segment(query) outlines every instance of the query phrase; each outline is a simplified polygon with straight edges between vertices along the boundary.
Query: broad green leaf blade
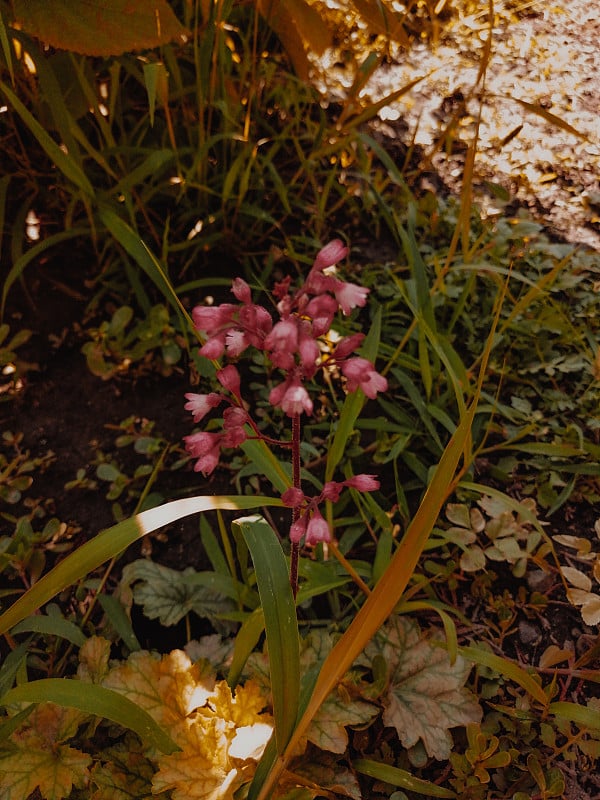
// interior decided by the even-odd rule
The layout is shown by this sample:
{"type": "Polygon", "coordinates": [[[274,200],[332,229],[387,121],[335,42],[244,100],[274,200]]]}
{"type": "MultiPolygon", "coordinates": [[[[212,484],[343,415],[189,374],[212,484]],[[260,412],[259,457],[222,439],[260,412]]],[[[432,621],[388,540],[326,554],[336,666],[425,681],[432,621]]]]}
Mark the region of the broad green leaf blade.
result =
{"type": "Polygon", "coordinates": [[[587,728],[593,731],[600,731],[600,719],[596,708],[583,706],[576,703],[564,701],[552,702],[548,707],[548,712],[565,720],[575,723],[582,728],[587,728]]]}
{"type": "Polygon", "coordinates": [[[90,684],[75,680],[59,679],[50,678],[23,684],[12,689],[2,697],[1,704],[6,707],[14,704],[51,702],[64,707],[69,707],[110,720],[137,733],[143,741],[167,754],[175,752],[179,749],[169,736],[153,719],[147,712],[119,693],[96,684],[90,684]]]}
{"type": "MultiPolygon", "coordinates": [[[[349,438],[365,402],[365,394],[359,389],[346,396],[342,409],[332,444],[328,452],[325,474],[325,481],[331,480],[337,466],[341,460],[349,438]]],[[[378,309],[368,334],[363,343],[360,351],[361,355],[374,363],[377,356],[381,333],[381,322],[382,316],[381,309],[378,309]]]]}
{"type": "Polygon", "coordinates": [[[248,510],[270,505],[281,506],[281,500],[267,497],[225,496],[199,496],[171,502],[143,512],[103,531],[69,555],[36,583],[0,616],[0,634],[6,633],[9,629],[40,608],[54,596],[83,577],[109,559],[115,557],[136,540],[161,527],[191,514],[215,510],[248,510]]]}
{"type": "Polygon", "coordinates": [[[74,3],[70,0],[14,0],[15,16],[21,28],[51,46],[91,56],[102,56],[119,55],[126,52],[153,48],[177,39],[182,39],[186,32],[165,0],[87,0],[83,3],[74,3]]]}
{"type": "Polygon", "coordinates": [[[242,443],[241,448],[245,454],[252,462],[260,467],[260,472],[271,482],[275,489],[282,493],[291,486],[291,476],[283,469],[280,462],[264,441],[253,439],[248,439],[242,443]]]}
{"type": "Polygon", "coordinates": [[[252,556],[265,621],[277,746],[278,753],[282,753],[293,732],[299,708],[300,674],[299,638],[294,598],[290,584],[288,569],[279,540],[268,523],[257,515],[236,520],[233,524],[240,528],[252,556]]]}
{"type": "Polygon", "coordinates": [[[25,632],[31,632],[57,636],[65,639],[80,648],[86,642],[86,638],[79,627],[75,624],[58,616],[52,616],[35,614],[25,619],[13,628],[12,634],[17,634],[25,632]]]}
{"type": "Polygon", "coordinates": [[[540,703],[546,708],[548,705],[548,698],[539,683],[536,682],[533,677],[520,667],[509,660],[485,650],[476,647],[471,646],[467,647],[460,647],[458,652],[467,659],[475,663],[492,669],[499,674],[509,678],[523,688],[540,703]]]}
{"type": "Polygon", "coordinates": [[[110,623],[122,641],[131,652],[135,652],[141,650],[141,646],[136,636],[129,618],[122,604],[115,596],[111,595],[100,594],[98,597],[99,602],[110,623]]]}
{"type": "Polygon", "coordinates": [[[0,81],[0,90],[6,97],[10,104],[19,115],[25,124],[58,169],[76,186],[88,197],[93,198],[95,193],[91,183],[81,168],[72,157],[65,153],[33,116],[17,96],[5,83],[0,81]]]}
{"type": "Polygon", "coordinates": [[[432,783],[415,777],[408,771],[394,767],[388,764],[378,762],[368,759],[359,759],[351,763],[354,769],[358,772],[393,786],[397,786],[430,798],[457,798],[456,793],[432,783]]]}
{"type": "Polygon", "coordinates": [[[112,210],[105,206],[101,206],[98,212],[103,223],[116,240],[144,271],[187,323],[190,331],[196,331],[191,318],[181,303],[162,265],[140,237],[127,223],[112,210]]]}

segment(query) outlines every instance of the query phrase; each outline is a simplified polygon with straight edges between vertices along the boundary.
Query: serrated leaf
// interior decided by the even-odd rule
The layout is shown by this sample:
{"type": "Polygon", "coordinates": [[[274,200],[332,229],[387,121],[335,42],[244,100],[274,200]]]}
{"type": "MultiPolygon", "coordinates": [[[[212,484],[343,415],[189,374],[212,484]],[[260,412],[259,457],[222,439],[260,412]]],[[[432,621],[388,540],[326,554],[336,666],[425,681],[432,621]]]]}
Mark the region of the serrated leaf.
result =
{"type": "Polygon", "coordinates": [[[233,603],[221,594],[201,585],[197,584],[188,579],[197,577],[198,573],[192,568],[178,571],[145,559],[140,559],[126,566],[123,571],[123,583],[128,584],[135,584],[133,588],[133,598],[135,603],[142,606],[144,615],[150,619],[157,619],[165,626],[175,625],[191,611],[216,623],[218,615],[234,607],[233,603]]]}
{"type": "MultiPolygon", "coordinates": [[[[352,697],[344,683],[340,683],[324,702],[315,716],[307,731],[307,739],[323,750],[335,753],[344,753],[348,746],[348,734],[345,726],[365,724],[379,714],[379,708],[359,698],[352,697]]],[[[300,659],[301,671],[304,675],[313,667],[323,662],[325,658],[331,650],[333,643],[330,635],[326,631],[315,630],[304,640],[300,659]]]]}
{"type": "Polygon", "coordinates": [[[342,754],[346,751],[349,741],[346,726],[365,724],[379,714],[379,708],[363,700],[352,698],[343,684],[327,697],[307,730],[307,738],[321,749],[334,753],[342,754]]]}
{"type": "Polygon", "coordinates": [[[124,695],[134,703],[148,712],[153,719],[166,729],[185,719],[194,709],[204,706],[214,687],[214,680],[204,675],[201,666],[193,663],[183,651],[175,650],[161,657],[157,654],[140,651],[133,653],[124,664],[120,664],[112,669],[102,682],[105,687],[124,695]]]}
{"type": "Polygon", "coordinates": [[[84,788],[89,776],[88,768],[92,760],[89,755],[62,743],[75,734],[79,726],[87,716],[76,710],[60,707],[50,703],[45,703],[38,706],[28,718],[25,725],[10,737],[15,749],[0,757],[0,784],[3,800],[20,800],[28,797],[38,788],[44,800],[61,800],[69,795],[73,788],[84,788]]]}
{"type": "Polygon", "coordinates": [[[84,3],[73,4],[70,0],[14,0],[15,16],[22,29],[54,47],[92,56],[102,56],[119,55],[125,52],[153,48],[182,37],[186,32],[165,0],[88,0],[84,3]]]}
{"type": "Polygon", "coordinates": [[[325,791],[315,796],[327,795],[325,793],[332,793],[357,800],[362,800],[362,795],[358,781],[354,772],[346,767],[330,754],[324,754],[317,759],[304,762],[294,769],[294,773],[299,775],[325,791]]]}
{"type": "Polygon", "coordinates": [[[128,737],[125,741],[105,750],[100,754],[102,762],[95,764],[91,774],[91,783],[95,788],[90,800],[147,800],[152,794],[151,780],[155,772],[155,765],[143,754],[144,746],[133,737],[128,737]]]}
{"type": "Polygon", "coordinates": [[[403,746],[410,748],[421,739],[429,756],[441,760],[448,759],[452,748],[450,728],[482,720],[482,712],[474,695],[464,685],[472,666],[459,655],[453,665],[445,649],[435,644],[442,637],[436,632],[429,638],[423,635],[416,623],[404,617],[393,617],[370,644],[366,651],[368,657],[383,656],[389,671],[389,685],[383,717],[384,723],[396,729],[403,746]]]}

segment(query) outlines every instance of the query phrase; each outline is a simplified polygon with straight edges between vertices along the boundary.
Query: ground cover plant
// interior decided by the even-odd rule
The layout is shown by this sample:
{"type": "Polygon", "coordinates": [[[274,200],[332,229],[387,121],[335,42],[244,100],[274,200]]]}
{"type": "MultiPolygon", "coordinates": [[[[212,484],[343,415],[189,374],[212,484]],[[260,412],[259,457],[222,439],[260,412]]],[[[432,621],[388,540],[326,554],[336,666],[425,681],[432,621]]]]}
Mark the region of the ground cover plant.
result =
{"type": "MultiPolygon", "coordinates": [[[[595,796],[598,749],[598,520],[599,492],[598,255],[549,239],[540,223],[517,213],[485,220],[472,205],[468,174],[460,199],[409,188],[403,171],[368,130],[328,116],[308,89],[278,69],[262,87],[281,126],[263,163],[260,145],[239,138],[242,123],[261,127],[253,113],[232,119],[225,99],[253,70],[258,87],[273,63],[250,67],[248,42],[220,4],[200,4],[195,14],[220,13],[210,64],[206,174],[188,195],[198,139],[186,150],[178,137],[204,135],[169,123],[169,103],[152,107],[151,74],[160,81],[161,65],[145,69],[127,52],[109,68],[128,78],[106,98],[100,89],[108,63],[97,64],[95,102],[110,110],[93,118],[106,139],[97,147],[68,121],[95,194],[78,209],[81,174],[60,157],[51,181],[78,198],[69,213],[82,214],[75,238],[83,241],[100,221],[95,242],[102,271],[89,266],[81,283],[67,271],[78,324],[53,332],[54,361],[70,346],[59,391],[87,401],[91,447],[82,451],[69,430],[71,456],[54,501],[41,487],[66,458],[37,437],[26,402],[37,386],[29,330],[11,309],[20,284],[35,294],[36,259],[60,245],[60,238],[16,239],[4,295],[10,326],[1,328],[5,430],[0,455],[2,614],[0,797],[394,797],[526,798],[595,796]],[[185,180],[171,185],[152,141],[161,123],[185,180]],[[113,405],[120,410],[100,442],[101,412],[113,405]],[[163,205],[168,186],[182,187],[178,203],[163,205]],[[123,170],[120,180],[105,170],[112,158],[123,170]],[[64,392],[74,365],[78,390],[64,392]],[[87,505],[91,510],[84,531],[76,524],[87,505]],[[161,423],[133,410],[150,406],[161,423]],[[135,179],[124,176],[134,162],[142,166],[135,179]],[[148,152],[130,149],[137,136],[148,152]],[[219,72],[223,57],[233,72],[219,72]]],[[[206,51],[162,43],[171,76],[206,51]]],[[[14,33],[37,57],[39,79],[28,77],[33,104],[48,59],[26,34],[14,33]]],[[[92,87],[88,61],[69,56],[81,88],[92,87]]],[[[22,110],[17,114],[43,151],[48,142],[22,110]]],[[[35,195],[25,193],[15,202],[23,224],[35,195]]],[[[6,219],[17,225],[6,181],[6,219]]],[[[258,16],[249,30],[265,34],[258,16]]],[[[189,72],[174,91],[193,84],[189,72]]]]}

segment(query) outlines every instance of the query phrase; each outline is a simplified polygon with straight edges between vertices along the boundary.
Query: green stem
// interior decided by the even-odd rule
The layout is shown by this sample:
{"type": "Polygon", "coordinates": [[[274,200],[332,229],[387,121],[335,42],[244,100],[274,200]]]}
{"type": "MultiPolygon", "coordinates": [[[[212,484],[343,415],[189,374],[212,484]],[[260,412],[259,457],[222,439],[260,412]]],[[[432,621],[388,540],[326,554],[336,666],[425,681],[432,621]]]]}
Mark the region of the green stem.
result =
{"type": "MultiPolygon", "coordinates": [[[[295,415],[292,419],[292,481],[295,488],[301,489],[300,464],[300,415],[295,415]]],[[[296,598],[298,587],[298,572],[299,552],[300,546],[298,542],[292,542],[291,546],[290,569],[290,581],[294,597],[296,598]]],[[[293,510],[293,517],[291,521],[296,522],[300,515],[300,509],[296,507],[293,510]]]]}

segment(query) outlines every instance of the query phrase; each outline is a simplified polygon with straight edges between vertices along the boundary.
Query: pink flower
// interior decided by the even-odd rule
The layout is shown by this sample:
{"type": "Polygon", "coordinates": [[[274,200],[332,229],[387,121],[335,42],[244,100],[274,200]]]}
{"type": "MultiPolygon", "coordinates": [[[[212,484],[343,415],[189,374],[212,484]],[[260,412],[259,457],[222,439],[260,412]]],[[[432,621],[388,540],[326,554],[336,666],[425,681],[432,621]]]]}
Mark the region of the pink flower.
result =
{"type": "Polygon", "coordinates": [[[214,408],[220,404],[223,398],[222,396],[216,393],[202,394],[188,393],[184,395],[188,401],[183,408],[192,412],[194,422],[199,422],[214,408]]]}
{"type": "Polygon", "coordinates": [[[344,485],[355,489],[361,492],[368,492],[377,490],[381,486],[379,481],[374,475],[360,474],[344,481],[344,485]]]}
{"type": "Polygon", "coordinates": [[[216,372],[216,377],[219,383],[227,390],[237,397],[240,397],[240,389],[241,381],[239,373],[237,369],[234,365],[229,365],[216,372]]]}
{"type": "Polygon", "coordinates": [[[304,500],[305,496],[301,489],[294,487],[290,487],[282,494],[281,498],[284,505],[288,507],[294,508],[300,506],[304,500]]]}
{"type": "Polygon", "coordinates": [[[225,410],[223,414],[223,423],[224,435],[221,443],[223,447],[237,447],[247,439],[247,433],[244,427],[248,420],[248,413],[241,407],[234,406],[225,410]]]}
{"type": "Polygon", "coordinates": [[[336,281],[336,285],[334,291],[335,296],[344,314],[347,315],[356,307],[363,307],[366,303],[368,295],[370,291],[368,288],[360,286],[356,284],[340,281],[336,281]]]}
{"type": "Polygon", "coordinates": [[[288,317],[275,324],[269,334],[264,341],[264,345],[267,350],[276,351],[283,351],[291,354],[296,351],[298,344],[298,320],[292,317],[288,317]]]}
{"type": "Polygon", "coordinates": [[[210,337],[204,345],[199,350],[199,354],[211,360],[218,359],[223,353],[225,349],[226,332],[225,331],[210,337]]]}
{"type": "Polygon", "coordinates": [[[312,331],[314,337],[321,336],[328,332],[331,326],[334,316],[338,309],[338,303],[331,295],[325,294],[319,294],[310,301],[303,312],[312,319],[312,331]]]}
{"type": "Polygon", "coordinates": [[[317,508],[315,509],[307,526],[306,531],[306,545],[315,545],[321,542],[331,542],[331,534],[329,526],[317,508]]]}
{"type": "Polygon", "coordinates": [[[205,332],[209,335],[217,331],[225,325],[230,324],[237,307],[232,304],[222,304],[218,306],[196,306],[192,311],[192,316],[195,327],[201,332],[205,332]]]}
{"type": "Polygon", "coordinates": [[[242,278],[236,277],[233,281],[231,290],[237,300],[245,304],[251,304],[251,291],[249,286],[242,278]]]}
{"type": "Polygon", "coordinates": [[[304,514],[290,526],[290,540],[294,543],[299,543],[305,533],[307,526],[308,519],[308,515],[304,514]]]}
{"type": "Polygon", "coordinates": [[[349,392],[353,392],[359,387],[369,399],[374,399],[378,392],[386,391],[388,386],[387,379],[376,372],[373,364],[366,359],[360,357],[356,357],[343,362],[340,367],[343,374],[347,379],[347,388],[349,392]]]}
{"type": "Polygon", "coordinates": [[[271,390],[269,397],[269,401],[272,405],[279,406],[288,416],[293,417],[305,412],[311,415],[313,408],[313,404],[306,390],[301,384],[299,378],[295,377],[288,379],[271,390]]]}
{"type": "Polygon", "coordinates": [[[317,271],[321,271],[326,268],[334,265],[347,256],[348,249],[341,240],[337,239],[330,242],[319,251],[311,268],[317,271]]]}
{"type": "Polygon", "coordinates": [[[185,444],[186,448],[192,457],[197,458],[193,471],[202,472],[206,475],[212,473],[218,464],[222,434],[205,432],[201,432],[184,437],[185,444]]]}
{"type": "Polygon", "coordinates": [[[340,340],[335,348],[334,357],[339,360],[343,359],[355,351],[362,343],[365,337],[365,335],[361,333],[357,333],[346,337],[340,340]]]}

